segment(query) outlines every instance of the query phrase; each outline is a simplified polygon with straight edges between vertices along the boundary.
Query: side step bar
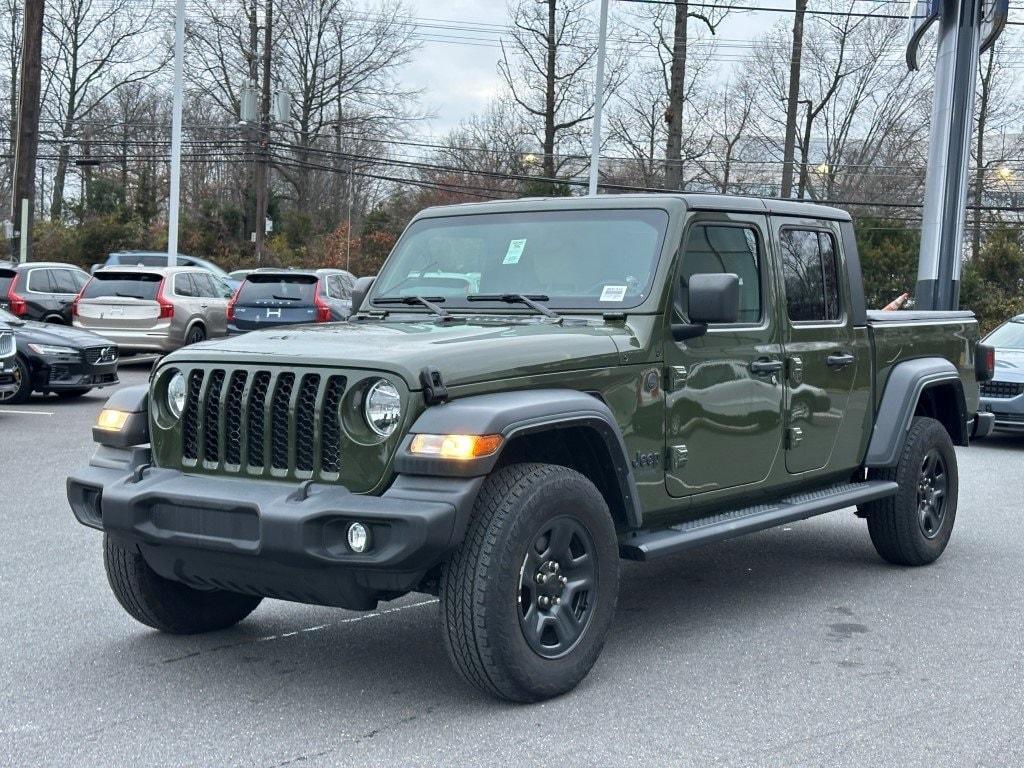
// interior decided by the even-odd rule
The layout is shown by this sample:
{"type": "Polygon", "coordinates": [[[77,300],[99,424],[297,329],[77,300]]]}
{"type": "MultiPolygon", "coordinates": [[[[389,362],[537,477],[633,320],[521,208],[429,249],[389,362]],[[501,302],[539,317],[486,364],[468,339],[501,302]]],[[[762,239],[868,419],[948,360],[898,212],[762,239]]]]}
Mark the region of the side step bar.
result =
{"type": "Polygon", "coordinates": [[[628,534],[620,540],[620,553],[623,558],[643,561],[674,553],[705,544],[721,541],[742,535],[805,519],[847,507],[881,499],[896,494],[899,484],[889,481],[877,480],[844,484],[817,491],[795,495],[774,502],[742,508],[697,519],[665,529],[628,534]]]}

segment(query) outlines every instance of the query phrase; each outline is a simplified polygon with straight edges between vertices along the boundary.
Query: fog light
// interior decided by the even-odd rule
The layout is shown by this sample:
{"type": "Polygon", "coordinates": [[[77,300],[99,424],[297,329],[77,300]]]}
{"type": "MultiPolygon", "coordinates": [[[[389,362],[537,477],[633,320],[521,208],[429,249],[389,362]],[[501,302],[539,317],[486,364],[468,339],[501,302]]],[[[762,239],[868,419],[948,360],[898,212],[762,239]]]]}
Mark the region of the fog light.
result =
{"type": "Polygon", "coordinates": [[[111,409],[103,409],[100,413],[96,423],[96,427],[103,430],[112,431],[120,431],[125,426],[130,414],[122,411],[111,409]]]}
{"type": "Polygon", "coordinates": [[[348,527],[347,536],[347,541],[351,550],[356,553],[362,553],[369,549],[370,545],[370,537],[369,530],[361,523],[355,522],[348,527]]]}

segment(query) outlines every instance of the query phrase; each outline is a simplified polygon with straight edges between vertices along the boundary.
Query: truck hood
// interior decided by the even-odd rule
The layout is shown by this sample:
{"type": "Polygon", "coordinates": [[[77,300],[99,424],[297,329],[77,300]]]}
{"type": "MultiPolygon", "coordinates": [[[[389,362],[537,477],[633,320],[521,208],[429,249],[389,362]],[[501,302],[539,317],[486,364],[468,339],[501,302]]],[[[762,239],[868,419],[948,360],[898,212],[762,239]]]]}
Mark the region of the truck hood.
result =
{"type": "Polygon", "coordinates": [[[560,324],[538,319],[485,318],[453,323],[430,321],[396,322],[368,321],[287,327],[283,329],[261,331],[187,347],[167,358],[203,362],[235,362],[244,364],[313,365],[386,371],[402,377],[410,389],[420,389],[419,374],[428,365],[440,370],[448,386],[547,373],[613,366],[623,362],[621,352],[635,353],[645,345],[631,324],[611,324],[600,318],[584,319],[567,318],[560,324]]]}

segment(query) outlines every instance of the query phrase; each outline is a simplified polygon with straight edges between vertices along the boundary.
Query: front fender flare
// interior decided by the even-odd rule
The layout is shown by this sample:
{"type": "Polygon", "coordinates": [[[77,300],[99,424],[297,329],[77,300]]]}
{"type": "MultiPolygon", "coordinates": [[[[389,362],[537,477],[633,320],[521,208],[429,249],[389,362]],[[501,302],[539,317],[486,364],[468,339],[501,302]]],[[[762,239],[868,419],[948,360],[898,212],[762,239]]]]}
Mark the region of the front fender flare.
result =
{"type": "Polygon", "coordinates": [[[627,523],[632,527],[640,528],[642,512],[635,480],[622,434],[609,407],[595,396],[574,390],[539,389],[471,396],[427,409],[421,414],[400,446],[394,461],[394,469],[400,475],[422,475],[470,478],[488,475],[500,459],[501,452],[487,457],[459,462],[433,457],[415,456],[409,452],[409,446],[415,434],[463,434],[476,435],[499,434],[504,438],[502,449],[515,437],[548,430],[578,427],[594,430],[607,451],[616,475],[617,486],[622,499],[627,523]]]}

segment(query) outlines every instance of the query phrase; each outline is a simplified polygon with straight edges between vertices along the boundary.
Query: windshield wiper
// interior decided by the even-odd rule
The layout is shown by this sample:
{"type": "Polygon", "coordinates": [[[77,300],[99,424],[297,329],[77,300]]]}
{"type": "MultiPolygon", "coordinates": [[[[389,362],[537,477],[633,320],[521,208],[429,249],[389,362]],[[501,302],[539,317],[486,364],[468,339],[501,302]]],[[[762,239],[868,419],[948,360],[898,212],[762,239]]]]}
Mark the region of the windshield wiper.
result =
{"type": "Polygon", "coordinates": [[[541,294],[529,295],[511,293],[509,294],[471,294],[466,296],[467,301],[476,302],[492,301],[513,304],[523,304],[537,312],[551,318],[559,318],[559,314],[539,303],[549,301],[549,296],[541,294]]]}
{"type": "Polygon", "coordinates": [[[297,297],[285,296],[273,294],[271,299],[282,301],[287,301],[292,302],[301,300],[297,297]]]}
{"type": "Polygon", "coordinates": [[[377,297],[371,300],[373,304],[402,304],[410,306],[417,305],[421,305],[440,317],[449,318],[451,314],[437,304],[447,301],[444,297],[434,296],[426,297],[412,295],[406,296],[377,297]]]}
{"type": "Polygon", "coordinates": [[[134,294],[128,294],[119,292],[115,292],[115,296],[122,298],[131,298],[139,300],[145,300],[143,296],[134,294]]]}

